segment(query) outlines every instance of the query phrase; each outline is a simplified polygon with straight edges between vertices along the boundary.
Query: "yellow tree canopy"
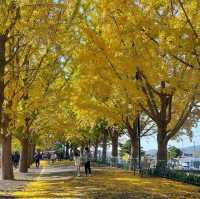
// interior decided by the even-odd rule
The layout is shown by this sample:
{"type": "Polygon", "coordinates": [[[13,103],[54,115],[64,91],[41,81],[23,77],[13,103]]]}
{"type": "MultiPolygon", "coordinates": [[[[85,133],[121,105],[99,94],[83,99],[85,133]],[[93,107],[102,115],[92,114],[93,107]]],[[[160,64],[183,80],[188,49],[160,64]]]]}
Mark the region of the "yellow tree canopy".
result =
{"type": "MultiPolygon", "coordinates": [[[[81,27],[82,41],[79,49],[74,56],[77,58],[75,62],[78,66],[76,78],[78,83],[75,87],[80,95],[75,97],[76,104],[82,106],[85,110],[95,109],[97,115],[107,111],[108,114],[109,105],[99,106],[99,102],[104,104],[115,99],[121,99],[117,103],[118,108],[122,103],[138,106],[144,111],[157,123],[159,128],[164,122],[166,126],[166,132],[174,132],[169,134],[170,137],[175,136],[187,119],[193,119],[187,116],[199,112],[197,105],[199,101],[199,80],[200,74],[198,59],[200,54],[198,47],[199,37],[198,33],[199,27],[199,13],[197,13],[199,2],[196,0],[188,2],[174,1],[170,5],[168,1],[147,1],[116,0],[112,1],[95,1],[90,4],[90,9],[86,10],[87,17],[81,27]],[[169,100],[163,107],[162,96],[169,100]],[[164,117],[163,122],[159,119],[164,117]],[[139,80],[137,76],[139,72],[139,80]]],[[[194,120],[186,124],[194,125],[194,120]]],[[[92,118],[93,111],[90,117],[92,118]]]]}

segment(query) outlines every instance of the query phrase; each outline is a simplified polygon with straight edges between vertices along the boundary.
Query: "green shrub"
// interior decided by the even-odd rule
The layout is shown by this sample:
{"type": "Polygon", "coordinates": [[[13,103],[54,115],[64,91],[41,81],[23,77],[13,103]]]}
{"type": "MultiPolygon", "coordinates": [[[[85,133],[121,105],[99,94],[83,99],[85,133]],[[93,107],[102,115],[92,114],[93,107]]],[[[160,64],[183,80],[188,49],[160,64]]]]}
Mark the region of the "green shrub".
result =
{"type": "Polygon", "coordinates": [[[171,170],[167,168],[163,169],[164,170],[160,169],[155,168],[157,169],[149,169],[148,172],[145,172],[150,176],[157,176],[166,178],[175,180],[186,183],[190,184],[199,185],[200,187],[200,175],[194,173],[184,172],[186,171],[171,170]]]}

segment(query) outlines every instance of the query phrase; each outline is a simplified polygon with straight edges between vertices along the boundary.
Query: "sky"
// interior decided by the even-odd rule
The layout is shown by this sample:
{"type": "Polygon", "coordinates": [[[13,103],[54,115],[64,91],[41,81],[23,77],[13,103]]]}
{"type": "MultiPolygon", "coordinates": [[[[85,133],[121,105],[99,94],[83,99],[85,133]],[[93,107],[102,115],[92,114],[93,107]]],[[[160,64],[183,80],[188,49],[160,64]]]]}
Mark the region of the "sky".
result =
{"type": "MultiPolygon", "coordinates": [[[[180,141],[174,141],[176,140],[170,141],[169,140],[168,146],[176,146],[177,148],[181,148],[191,146],[195,146],[200,145],[200,122],[197,128],[193,128],[193,134],[192,143],[188,136],[182,136],[180,141]]],[[[141,143],[142,148],[143,146],[143,150],[148,151],[148,150],[157,149],[157,147],[156,136],[150,136],[152,137],[148,137],[142,138],[141,143]]]]}

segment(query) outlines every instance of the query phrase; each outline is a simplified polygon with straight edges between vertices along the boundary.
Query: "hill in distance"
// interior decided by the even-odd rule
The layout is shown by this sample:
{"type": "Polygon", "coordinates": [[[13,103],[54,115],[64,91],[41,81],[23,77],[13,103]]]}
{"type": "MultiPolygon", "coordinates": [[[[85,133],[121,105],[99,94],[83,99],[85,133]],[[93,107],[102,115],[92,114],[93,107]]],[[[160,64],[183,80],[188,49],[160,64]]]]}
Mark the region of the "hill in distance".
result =
{"type": "MultiPolygon", "coordinates": [[[[195,145],[197,146],[190,146],[182,148],[180,148],[183,153],[192,154],[198,152],[200,152],[200,145],[195,145]]],[[[151,150],[146,151],[146,154],[152,155],[156,155],[157,151],[158,150],[153,149],[151,150]]]]}

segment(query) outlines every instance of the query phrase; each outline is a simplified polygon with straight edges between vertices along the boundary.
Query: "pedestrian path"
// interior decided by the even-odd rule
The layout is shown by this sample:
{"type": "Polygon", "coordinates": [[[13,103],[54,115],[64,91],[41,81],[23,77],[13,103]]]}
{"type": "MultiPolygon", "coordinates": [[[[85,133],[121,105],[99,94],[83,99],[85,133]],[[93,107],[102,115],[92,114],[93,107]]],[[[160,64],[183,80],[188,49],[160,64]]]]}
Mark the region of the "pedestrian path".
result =
{"type": "MultiPolygon", "coordinates": [[[[15,180],[0,180],[0,198],[4,198],[6,197],[11,198],[11,196],[12,192],[13,192],[19,189],[19,190],[21,189],[27,184],[31,182],[38,176],[39,176],[40,172],[42,171],[42,167],[44,167],[46,163],[47,162],[42,161],[42,163],[41,168],[35,168],[34,164],[31,168],[30,168],[28,173],[20,173],[17,168],[16,170],[14,167],[14,172],[15,180]]],[[[1,171],[0,174],[1,176],[1,171]]]]}
{"type": "Polygon", "coordinates": [[[93,175],[90,177],[86,177],[83,175],[80,177],[74,177],[74,168],[72,165],[65,162],[61,162],[54,165],[47,165],[44,169],[40,171],[40,175],[31,182],[30,182],[22,189],[12,194],[15,198],[26,199],[41,199],[56,198],[79,199],[129,199],[133,198],[142,199],[148,199],[152,198],[159,199],[175,199],[190,198],[199,199],[200,197],[200,187],[185,184],[160,178],[141,178],[138,176],[134,176],[132,172],[128,172],[118,169],[102,167],[100,169],[99,167],[93,168],[93,175]]]}

